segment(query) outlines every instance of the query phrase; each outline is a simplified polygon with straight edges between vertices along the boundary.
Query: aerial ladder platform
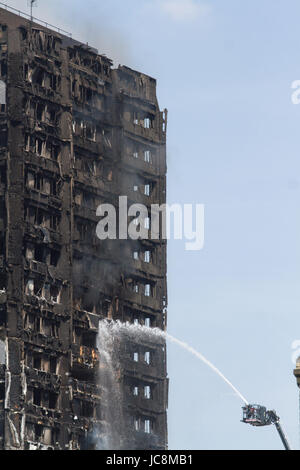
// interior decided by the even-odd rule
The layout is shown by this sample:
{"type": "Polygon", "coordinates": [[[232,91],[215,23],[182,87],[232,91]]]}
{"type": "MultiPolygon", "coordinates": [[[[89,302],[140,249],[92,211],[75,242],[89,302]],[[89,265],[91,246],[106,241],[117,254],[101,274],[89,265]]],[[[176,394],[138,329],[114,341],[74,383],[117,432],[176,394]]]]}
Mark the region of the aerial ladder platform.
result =
{"type": "Polygon", "coordinates": [[[263,406],[255,404],[248,404],[242,408],[243,410],[243,417],[242,422],[247,423],[253,426],[266,426],[274,424],[277,430],[286,451],[287,450],[291,450],[289,443],[286,437],[282,427],[280,423],[280,419],[274,410],[267,410],[267,408],[263,406]]]}

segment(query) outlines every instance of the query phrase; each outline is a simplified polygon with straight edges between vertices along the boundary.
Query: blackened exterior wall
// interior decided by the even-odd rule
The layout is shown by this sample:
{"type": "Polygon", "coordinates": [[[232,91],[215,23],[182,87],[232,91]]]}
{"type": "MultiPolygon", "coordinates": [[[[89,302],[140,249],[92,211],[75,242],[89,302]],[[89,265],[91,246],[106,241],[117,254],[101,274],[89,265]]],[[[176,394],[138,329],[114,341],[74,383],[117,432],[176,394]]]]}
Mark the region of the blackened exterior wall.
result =
{"type": "MultiPolygon", "coordinates": [[[[98,321],[105,318],[140,323],[165,329],[167,300],[166,277],[166,243],[162,240],[99,240],[96,235],[96,209],[102,203],[111,203],[118,208],[119,196],[128,196],[128,205],[138,202],[146,205],[166,203],[166,112],[160,112],[156,96],[156,83],[154,79],[125,67],[113,68],[110,60],[93,49],[0,8],[0,161],[0,446],[5,449],[83,449],[96,446],[98,437],[105,433],[106,415],[101,399],[102,391],[98,374],[102,354],[97,348],[98,321]]],[[[165,449],[167,445],[167,424],[166,415],[168,390],[165,344],[130,344],[121,348],[119,380],[123,393],[125,435],[120,437],[120,447],[165,449]]]]}

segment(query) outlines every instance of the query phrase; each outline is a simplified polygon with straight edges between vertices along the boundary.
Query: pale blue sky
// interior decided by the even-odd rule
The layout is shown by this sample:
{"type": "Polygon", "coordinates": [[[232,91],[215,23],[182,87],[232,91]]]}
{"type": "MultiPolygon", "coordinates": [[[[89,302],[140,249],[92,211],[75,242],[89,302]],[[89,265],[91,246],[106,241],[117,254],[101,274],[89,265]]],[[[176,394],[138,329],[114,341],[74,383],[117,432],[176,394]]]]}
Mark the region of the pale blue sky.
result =
{"type": "MultiPolygon", "coordinates": [[[[40,0],[34,15],[73,32],[74,37],[91,44],[114,59],[116,67],[119,62],[155,77],[158,81],[158,95],[161,108],[167,107],[169,111],[168,144],[168,202],[206,204],[205,248],[199,252],[185,252],[183,242],[169,242],[168,265],[169,312],[168,327],[170,333],[187,342],[200,351],[219,367],[250,401],[262,403],[278,412],[294,447],[298,447],[298,393],[293,373],[291,342],[300,338],[300,107],[291,103],[291,83],[300,78],[300,3],[296,0],[112,0],[108,1],[90,0],[40,0]]],[[[255,429],[240,423],[242,405],[227,386],[204,365],[174,345],[169,345],[170,398],[169,407],[169,445],[171,449],[282,449],[275,428],[255,429]]],[[[26,0],[12,0],[8,3],[21,9],[27,9],[26,0]]]]}

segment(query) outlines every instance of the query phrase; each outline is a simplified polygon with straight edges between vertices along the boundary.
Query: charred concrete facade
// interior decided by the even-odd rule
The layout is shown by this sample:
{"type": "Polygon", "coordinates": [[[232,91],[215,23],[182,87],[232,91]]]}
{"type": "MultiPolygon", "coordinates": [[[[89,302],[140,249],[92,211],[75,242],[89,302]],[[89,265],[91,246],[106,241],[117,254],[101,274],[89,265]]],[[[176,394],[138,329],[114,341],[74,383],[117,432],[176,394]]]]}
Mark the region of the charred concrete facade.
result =
{"type": "MultiPolygon", "coordinates": [[[[101,366],[101,352],[97,347],[98,322],[103,318],[140,323],[165,329],[167,300],[166,277],[166,243],[162,240],[99,240],[96,235],[96,209],[102,203],[110,203],[117,207],[120,194],[128,196],[128,203],[163,204],[166,198],[166,112],[160,112],[156,96],[156,83],[154,79],[125,67],[114,69],[110,60],[93,49],[43,26],[0,8],[0,358],[0,448],[16,450],[29,449],[84,449],[96,446],[95,441],[105,433],[106,417],[98,371],[101,366]]],[[[121,439],[124,448],[164,449],[167,445],[167,426],[166,415],[168,388],[165,344],[129,343],[123,347],[120,359],[119,381],[123,392],[123,408],[126,425],[125,435],[121,439]]]]}

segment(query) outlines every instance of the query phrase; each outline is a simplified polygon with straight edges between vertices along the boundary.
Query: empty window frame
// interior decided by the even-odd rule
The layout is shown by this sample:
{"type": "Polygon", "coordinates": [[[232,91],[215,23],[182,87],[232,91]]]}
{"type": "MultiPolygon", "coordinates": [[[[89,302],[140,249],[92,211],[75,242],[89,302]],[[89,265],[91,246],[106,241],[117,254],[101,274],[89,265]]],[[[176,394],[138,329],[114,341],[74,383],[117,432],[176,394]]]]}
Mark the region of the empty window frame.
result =
{"type": "MultiPolygon", "coordinates": [[[[7,130],[6,128],[2,128],[1,130],[0,128],[0,147],[6,147],[7,145],[7,130]]],[[[0,105],[0,110],[4,108],[3,107],[6,105],[0,105]]]]}
{"type": "Polygon", "coordinates": [[[135,362],[139,362],[139,352],[133,352],[133,361],[135,362]]]}
{"type": "Polygon", "coordinates": [[[95,125],[92,123],[86,123],[86,138],[91,141],[96,142],[96,138],[97,134],[96,125],[95,125]]]}
{"type": "Polygon", "coordinates": [[[96,142],[97,138],[97,126],[93,122],[85,121],[79,118],[75,118],[72,123],[72,128],[73,134],[74,134],[82,138],[85,138],[94,142],[96,142]]]}
{"type": "Polygon", "coordinates": [[[96,348],[97,338],[97,336],[95,332],[91,331],[84,331],[82,332],[81,341],[81,345],[92,349],[96,348]]]}
{"type": "Polygon", "coordinates": [[[145,385],[144,388],[144,398],[146,399],[150,399],[152,398],[152,394],[151,387],[150,385],[145,385]]]}
{"type": "Polygon", "coordinates": [[[33,440],[41,442],[45,445],[49,446],[51,445],[55,445],[59,439],[59,430],[37,424],[34,424],[34,435],[33,440]]]}
{"type": "Polygon", "coordinates": [[[147,351],[147,350],[145,351],[134,351],[132,354],[132,360],[135,362],[139,362],[141,358],[147,365],[150,365],[152,363],[152,359],[153,359],[151,351],[147,351]]]}
{"type": "Polygon", "coordinates": [[[139,417],[135,417],[134,420],[134,427],[135,431],[139,431],[141,426],[141,421],[139,417]]]}
{"type": "Polygon", "coordinates": [[[52,194],[52,189],[51,180],[49,178],[45,177],[43,181],[43,192],[44,192],[48,195],[52,194]]]}
{"type": "Polygon", "coordinates": [[[54,91],[59,91],[61,83],[61,77],[53,73],[50,73],[40,67],[37,67],[33,70],[31,67],[27,66],[25,68],[25,73],[27,80],[39,86],[47,89],[51,89],[54,91]]]}
{"type": "Polygon", "coordinates": [[[151,189],[150,183],[149,185],[148,183],[144,185],[144,195],[149,197],[150,195],[150,187],[151,189]]]}
{"type": "Polygon", "coordinates": [[[144,432],[148,434],[150,434],[152,431],[152,423],[150,419],[148,418],[147,417],[144,421],[144,432]]]}
{"type": "Polygon", "coordinates": [[[144,161],[147,163],[151,163],[151,151],[149,150],[145,150],[144,153],[144,161]]]}
{"type": "Polygon", "coordinates": [[[30,189],[35,189],[44,193],[48,195],[52,195],[56,196],[57,192],[56,181],[52,178],[46,177],[36,173],[28,172],[27,177],[27,187],[30,189]]]}
{"type": "MultiPolygon", "coordinates": [[[[45,283],[43,286],[42,291],[42,298],[47,299],[45,300],[50,300],[50,285],[49,283],[45,283]]],[[[46,324],[45,327],[46,329],[46,324]]],[[[47,334],[46,332],[45,334],[47,334]]]]}
{"type": "Polygon", "coordinates": [[[81,404],[81,416],[88,418],[89,418],[93,417],[94,413],[94,407],[92,402],[86,401],[82,401],[81,404]]]}
{"type": "Polygon", "coordinates": [[[57,373],[57,363],[58,365],[57,358],[55,357],[50,357],[50,373],[55,374],[57,373]]]}
{"type": "Polygon", "coordinates": [[[36,184],[35,178],[35,174],[31,172],[28,172],[27,177],[27,187],[30,189],[34,189],[36,184]]]}
{"type": "Polygon", "coordinates": [[[5,384],[4,380],[3,383],[1,380],[0,385],[0,401],[3,401],[5,398],[5,384]]]}
{"type": "Polygon", "coordinates": [[[40,318],[31,313],[26,313],[24,319],[24,329],[26,330],[38,332],[40,331],[40,318]]]}
{"type": "Polygon", "coordinates": [[[41,332],[46,336],[56,338],[54,337],[58,337],[58,330],[57,326],[55,322],[50,320],[46,318],[42,318],[41,323],[41,332]]]}
{"type": "Polygon", "coordinates": [[[57,112],[56,108],[52,107],[48,105],[45,108],[45,120],[47,123],[55,125],[56,124],[57,116],[57,112]]]}
{"type": "MultiPolygon", "coordinates": [[[[57,161],[60,153],[60,149],[59,145],[49,140],[44,140],[41,138],[36,138],[35,141],[35,152],[38,156],[51,159],[57,161]]],[[[30,139],[29,142],[29,144],[27,139],[26,149],[28,149],[28,144],[30,147],[30,139]]]]}
{"type": "Polygon", "coordinates": [[[41,370],[42,362],[42,358],[40,354],[33,354],[33,368],[39,370],[41,370]]]}
{"type": "Polygon", "coordinates": [[[33,427],[34,425],[34,435],[33,440],[38,441],[40,440],[43,434],[43,426],[38,424],[34,424],[33,427]]]}
{"type": "Polygon", "coordinates": [[[139,116],[137,112],[134,112],[133,115],[133,122],[135,125],[139,125],[140,121],[139,120],[139,116]]]}
{"type": "Polygon", "coordinates": [[[6,77],[7,75],[7,61],[4,59],[0,61],[0,76],[2,77],[6,77]]]}
{"type": "Polygon", "coordinates": [[[143,123],[143,127],[146,129],[151,129],[149,128],[153,127],[153,122],[151,118],[150,117],[146,117],[145,119],[144,117],[143,123]]]}
{"type": "Polygon", "coordinates": [[[50,288],[50,298],[52,302],[57,303],[59,304],[61,299],[61,287],[56,285],[51,285],[50,288]]]}
{"type": "Polygon", "coordinates": [[[150,284],[145,284],[144,289],[144,294],[146,297],[150,297],[152,295],[152,291],[151,286],[150,284]]]}
{"type": "Polygon", "coordinates": [[[43,227],[54,230],[57,230],[59,222],[59,216],[53,215],[55,214],[50,214],[44,210],[29,206],[25,208],[25,220],[33,224],[42,226],[43,227]]]}
{"type": "Polygon", "coordinates": [[[34,257],[35,261],[39,261],[41,263],[46,263],[47,255],[47,250],[44,245],[36,245],[34,249],[34,257]]]}
{"type": "Polygon", "coordinates": [[[144,222],[144,228],[147,230],[151,229],[150,228],[150,217],[145,217],[144,222]]]}
{"type": "Polygon", "coordinates": [[[135,293],[139,293],[139,284],[136,282],[134,282],[132,286],[133,292],[135,293]]]}
{"type": "Polygon", "coordinates": [[[152,358],[151,356],[151,352],[149,351],[145,351],[144,354],[144,362],[148,365],[152,364],[151,363],[152,358]]]}
{"type": "Polygon", "coordinates": [[[43,432],[41,437],[44,444],[46,445],[50,445],[54,443],[53,440],[53,432],[51,428],[49,427],[43,427],[43,432]]]}
{"type": "Polygon", "coordinates": [[[41,406],[42,396],[42,391],[39,389],[35,388],[33,391],[33,404],[39,406],[41,406]]]}
{"type": "Polygon", "coordinates": [[[51,249],[50,252],[50,265],[56,267],[58,263],[60,256],[60,252],[54,249],[51,249]]]}
{"type": "Polygon", "coordinates": [[[25,294],[28,295],[34,295],[34,281],[33,279],[29,279],[27,282],[25,289],[25,294]]]}
{"type": "Polygon", "coordinates": [[[53,392],[49,392],[48,403],[49,410],[50,409],[55,409],[57,408],[58,394],[57,394],[53,392]]]}
{"type": "Polygon", "coordinates": [[[0,80],[0,105],[6,105],[6,83],[4,81],[0,80]]]}
{"type": "Polygon", "coordinates": [[[30,74],[28,69],[28,76],[32,82],[33,83],[42,87],[46,86],[45,85],[45,71],[42,69],[38,67],[37,66],[34,70],[30,70],[30,74]]]}
{"type": "Polygon", "coordinates": [[[32,135],[26,134],[25,137],[25,144],[24,149],[27,153],[28,152],[34,147],[35,143],[35,142],[32,135]]]}
{"type": "Polygon", "coordinates": [[[36,119],[39,121],[44,121],[45,119],[45,105],[42,103],[37,103],[36,110],[36,119]]]}

